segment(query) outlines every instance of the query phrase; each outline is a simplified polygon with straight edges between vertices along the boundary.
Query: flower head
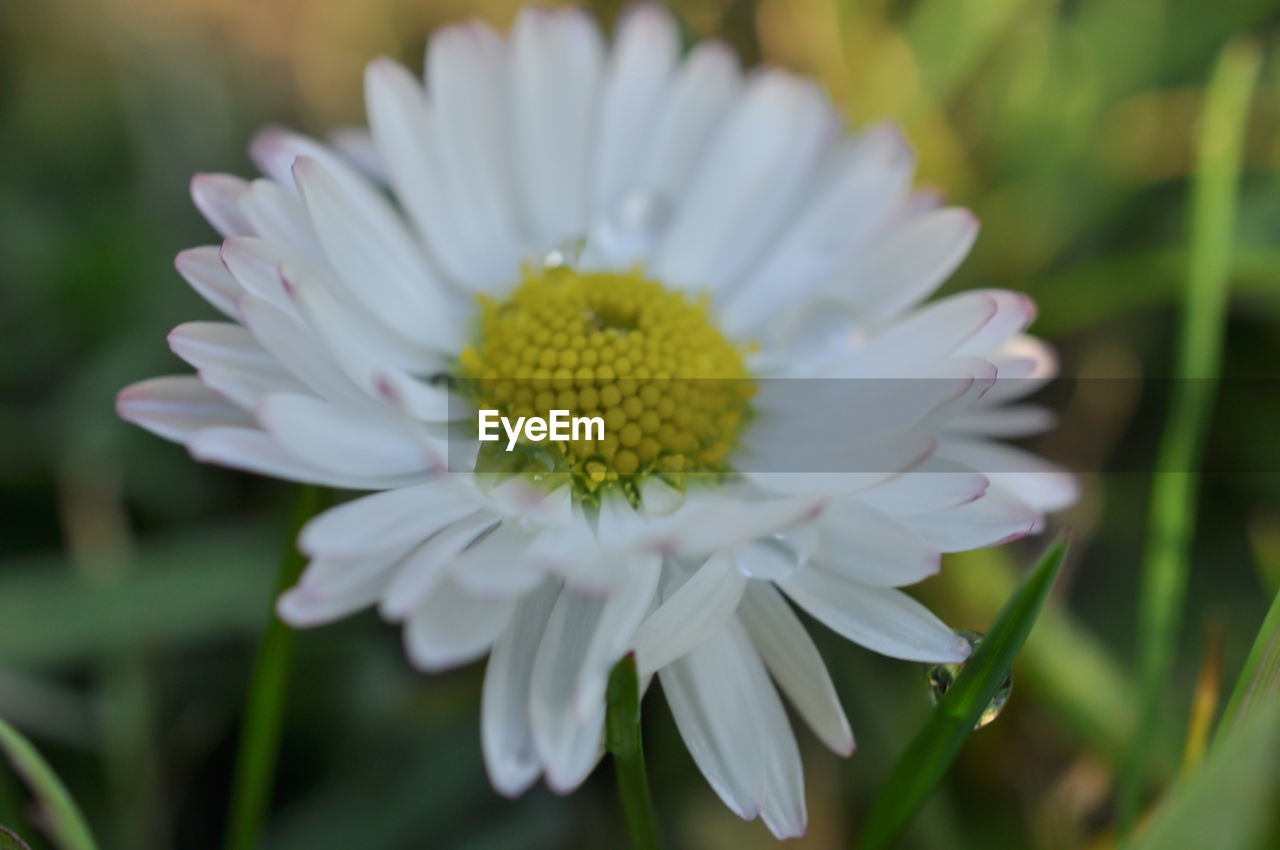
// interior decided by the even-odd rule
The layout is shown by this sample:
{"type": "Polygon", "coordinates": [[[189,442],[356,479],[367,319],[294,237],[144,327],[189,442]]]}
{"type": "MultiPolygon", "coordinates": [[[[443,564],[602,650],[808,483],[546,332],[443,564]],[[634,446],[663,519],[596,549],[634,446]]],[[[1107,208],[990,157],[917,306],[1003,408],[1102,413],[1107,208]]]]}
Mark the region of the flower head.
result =
{"type": "Polygon", "coordinates": [[[793,604],[850,640],[888,656],[932,662],[962,662],[969,645],[900,589],[936,572],[942,552],[989,546],[1042,528],[1043,514],[1075,499],[1072,477],[991,438],[1035,432],[1048,424],[1039,409],[1013,403],[1056,370],[1048,348],[1022,333],[1034,316],[1028,299],[988,289],[919,306],[965,257],[978,228],[972,215],[910,191],[913,154],[894,129],[880,125],[852,135],[816,85],[775,69],[743,74],[727,48],[707,42],[681,56],[677,27],[666,11],[642,5],[624,16],[611,46],[584,12],[524,10],[506,38],[477,23],[443,29],[430,40],[425,84],[387,59],[367,69],[368,143],[342,151],[280,129],[261,133],[250,150],[264,177],[197,176],[192,198],[225,241],[178,254],[178,272],[231,321],[182,324],[169,344],[198,374],[142,381],[119,394],[120,415],[188,448],[194,458],[280,478],[368,492],[311,520],[298,539],[311,564],[279,602],[279,615],[296,626],[320,625],[372,605],[402,629],[414,665],[430,672],[488,657],[480,722],[485,761],[496,789],[517,795],[540,777],[562,793],[580,785],[598,759],[608,670],[633,650],[644,682],[655,673],[694,760],[729,808],[785,837],[805,829],[800,754],[778,690],[829,748],[848,755],[854,740],[830,677],[793,604]],[[477,408],[528,421],[564,408],[602,421],[604,434],[484,443],[475,432],[477,408]]]}

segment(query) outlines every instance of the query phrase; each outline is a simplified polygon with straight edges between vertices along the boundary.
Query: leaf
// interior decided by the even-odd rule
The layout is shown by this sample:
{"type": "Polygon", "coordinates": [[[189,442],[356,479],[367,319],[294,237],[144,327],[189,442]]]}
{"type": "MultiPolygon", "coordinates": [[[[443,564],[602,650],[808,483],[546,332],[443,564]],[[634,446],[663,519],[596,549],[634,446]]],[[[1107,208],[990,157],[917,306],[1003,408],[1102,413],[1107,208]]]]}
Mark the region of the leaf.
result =
{"type": "Polygon", "coordinates": [[[18,775],[25,782],[36,801],[42,808],[50,837],[61,850],[96,850],[97,846],[82,814],[62,782],[30,742],[5,721],[0,718],[0,750],[18,775]]]}
{"type": "Polygon", "coordinates": [[[1122,832],[1131,826],[1137,813],[1172,670],[1185,600],[1195,516],[1198,471],[1221,365],[1239,181],[1242,168],[1245,129],[1261,60],[1257,47],[1237,42],[1224,49],[1210,84],[1201,125],[1191,207],[1191,243],[1175,373],[1174,396],[1158,450],[1138,603],[1138,652],[1140,719],[1138,731],[1119,778],[1119,819],[1122,832]]]}
{"type": "Polygon", "coordinates": [[[1259,704],[1269,700],[1273,702],[1280,693],[1280,592],[1277,592],[1244,664],[1243,668],[1221,717],[1215,736],[1215,741],[1249,715],[1257,711],[1259,704]]]}
{"type": "Polygon", "coordinates": [[[1156,810],[1150,821],[1125,850],[1159,850],[1175,847],[1179,850],[1251,850],[1262,846],[1274,813],[1274,802],[1280,787],[1280,698],[1272,694],[1253,712],[1216,739],[1200,768],[1171,790],[1156,810]]]}
{"type": "Polygon", "coordinates": [[[1027,639],[1063,561],[1067,544],[1064,537],[1052,544],[1014,594],[1010,597],[954,682],[903,753],[878,794],[865,823],[859,850],[874,850],[891,846],[949,767],[1012,666],[1013,659],[1027,639]]]}
{"type": "Polygon", "coordinates": [[[0,564],[0,658],[5,664],[27,666],[52,665],[108,655],[147,642],[172,644],[228,635],[253,635],[261,630],[270,592],[272,553],[278,545],[255,526],[247,530],[218,527],[142,545],[132,568],[115,581],[91,583],[71,571],[64,556],[23,559],[0,564]]]}

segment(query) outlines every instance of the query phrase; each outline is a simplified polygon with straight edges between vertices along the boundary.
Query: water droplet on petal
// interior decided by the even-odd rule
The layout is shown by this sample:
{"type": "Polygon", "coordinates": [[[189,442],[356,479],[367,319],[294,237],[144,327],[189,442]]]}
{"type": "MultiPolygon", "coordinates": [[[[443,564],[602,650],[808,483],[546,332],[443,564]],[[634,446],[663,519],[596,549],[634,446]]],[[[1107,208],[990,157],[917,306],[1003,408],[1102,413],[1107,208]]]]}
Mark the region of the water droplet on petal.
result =
{"type": "MultiPolygon", "coordinates": [[[[925,672],[931,704],[936,705],[954,682],[965,663],[956,664],[948,663],[928,665],[925,672]]],[[[991,723],[1000,713],[1009,699],[1012,688],[1011,675],[1005,677],[989,703],[980,716],[974,728],[979,730],[991,723]]],[[[983,638],[983,634],[975,631],[960,631],[959,635],[968,642],[971,648],[976,648],[983,638]]]]}
{"type": "Polygon", "coordinates": [[[545,254],[543,258],[543,268],[548,269],[567,267],[577,267],[587,241],[585,236],[576,236],[563,240],[545,254]]]}

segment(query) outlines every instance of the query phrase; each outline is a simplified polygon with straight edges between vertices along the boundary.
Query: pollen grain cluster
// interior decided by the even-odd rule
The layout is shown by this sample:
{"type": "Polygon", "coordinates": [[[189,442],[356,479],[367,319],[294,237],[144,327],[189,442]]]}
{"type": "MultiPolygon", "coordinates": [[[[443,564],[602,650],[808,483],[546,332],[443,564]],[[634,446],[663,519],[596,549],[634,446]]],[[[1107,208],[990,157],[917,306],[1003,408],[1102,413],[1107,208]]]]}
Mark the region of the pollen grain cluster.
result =
{"type": "Polygon", "coordinates": [[[604,438],[538,443],[537,450],[548,453],[552,469],[570,473],[579,494],[594,494],[605,483],[635,483],[641,475],[657,474],[679,487],[688,473],[721,473],[727,471],[726,459],[748,414],[754,386],[744,365],[743,351],[725,338],[710,320],[705,299],[692,299],[648,279],[640,271],[584,273],[565,266],[541,270],[527,269],[520,285],[504,300],[481,297],[477,341],[460,354],[464,381],[478,408],[496,409],[509,417],[548,417],[553,409],[569,410],[572,416],[603,417],[604,438]]]}

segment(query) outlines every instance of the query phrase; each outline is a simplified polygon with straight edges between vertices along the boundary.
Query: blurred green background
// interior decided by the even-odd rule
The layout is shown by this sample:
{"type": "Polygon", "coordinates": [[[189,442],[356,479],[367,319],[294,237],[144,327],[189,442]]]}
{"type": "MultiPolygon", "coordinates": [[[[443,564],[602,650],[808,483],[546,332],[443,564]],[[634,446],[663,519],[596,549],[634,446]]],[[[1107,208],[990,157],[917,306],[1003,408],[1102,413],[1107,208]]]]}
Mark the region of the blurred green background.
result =
{"type": "MultiPolygon", "coordinates": [[[[503,0],[6,0],[0,11],[0,714],[29,736],[64,778],[106,848],[208,848],[220,846],[240,712],[293,497],[287,486],[192,463],[184,452],[114,418],[113,395],[127,382],[186,370],[164,345],[172,325],[213,314],[171,269],[175,252],[214,239],[187,199],[187,182],[194,171],[252,172],[243,149],[255,128],[277,122],[318,134],[361,122],[362,65],[386,53],[417,69],[430,28],[477,14],[505,28],[517,4],[503,0]]],[[[977,248],[948,287],[1001,286],[1030,292],[1042,307],[1036,330],[1059,346],[1065,376],[1135,379],[1071,384],[1059,428],[1040,446],[1088,468],[1082,503],[1051,523],[1075,532],[1068,565],[1016,669],[1013,698],[1001,718],[972,738],[904,842],[918,848],[1114,847],[1114,777],[1136,725],[1135,612],[1151,475],[1092,471],[1138,468],[1160,436],[1167,405],[1143,379],[1171,375],[1178,304],[1186,276],[1189,175],[1206,83],[1224,44],[1243,35],[1265,51],[1248,123],[1223,373],[1275,378],[1280,348],[1280,3],[1270,0],[696,0],[673,4],[691,33],[728,39],[749,63],[768,61],[818,76],[855,124],[896,117],[920,154],[920,181],[975,209],[984,224],[977,248]]],[[[486,784],[478,744],[479,666],[439,677],[417,676],[403,659],[397,632],[370,613],[298,637],[268,848],[618,848],[624,843],[609,769],[566,799],[539,789],[512,803],[486,784]]],[[[1188,606],[1158,728],[1149,795],[1178,773],[1197,676],[1229,692],[1280,579],[1280,393],[1225,394],[1214,413],[1198,507],[1188,606]]],[[[860,743],[853,759],[837,759],[801,729],[811,824],[798,848],[848,847],[879,783],[929,710],[921,666],[878,658],[813,626],[860,743]]],[[[730,815],[698,775],[657,693],[645,704],[646,751],[662,826],[675,847],[747,849],[774,845],[765,828],[730,815]]],[[[918,593],[954,627],[984,629],[1046,538],[956,558],[918,593]]],[[[0,766],[0,824],[38,822],[24,788],[0,766]]],[[[621,4],[601,1],[594,9],[609,22],[621,4]]]]}

